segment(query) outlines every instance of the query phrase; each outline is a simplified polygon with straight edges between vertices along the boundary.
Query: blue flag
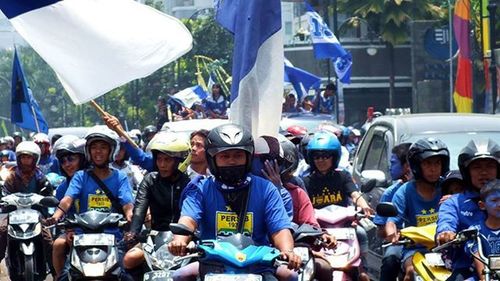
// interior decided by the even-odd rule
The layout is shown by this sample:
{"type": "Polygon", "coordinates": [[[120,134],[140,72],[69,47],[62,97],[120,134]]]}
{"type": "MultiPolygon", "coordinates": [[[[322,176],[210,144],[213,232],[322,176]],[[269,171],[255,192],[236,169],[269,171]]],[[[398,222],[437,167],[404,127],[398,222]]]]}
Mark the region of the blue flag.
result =
{"type": "Polygon", "coordinates": [[[285,82],[290,82],[293,86],[297,94],[298,101],[301,101],[303,97],[307,96],[307,91],[311,88],[319,88],[321,80],[321,78],[302,69],[293,66],[289,61],[285,59],[285,82]]]}
{"type": "Polygon", "coordinates": [[[314,53],[316,59],[332,59],[337,76],[342,83],[350,83],[352,60],[352,56],[341,45],[334,33],[329,28],[320,15],[305,1],[306,8],[310,27],[310,34],[313,45],[314,53]]]}
{"type": "Polygon", "coordinates": [[[183,106],[189,108],[190,108],[196,103],[200,103],[207,97],[207,93],[205,92],[201,86],[197,85],[197,86],[190,87],[183,90],[171,96],[170,99],[177,102],[183,106]]]}
{"type": "Polygon", "coordinates": [[[276,0],[215,0],[216,20],[234,35],[234,44],[232,74],[231,101],[229,116],[231,121],[251,131],[254,137],[264,135],[277,136],[281,117],[284,69],[283,64],[284,54],[281,15],[281,0],[276,0]]]}
{"type": "Polygon", "coordinates": [[[28,85],[20,62],[18,56],[17,51],[15,49],[13,65],[11,98],[11,122],[20,127],[35,132],[39,132],[48,133],[48,127],[47,123],[43,117],[39,107],[36,101],[33,97],[31,90],[28,85]]]}

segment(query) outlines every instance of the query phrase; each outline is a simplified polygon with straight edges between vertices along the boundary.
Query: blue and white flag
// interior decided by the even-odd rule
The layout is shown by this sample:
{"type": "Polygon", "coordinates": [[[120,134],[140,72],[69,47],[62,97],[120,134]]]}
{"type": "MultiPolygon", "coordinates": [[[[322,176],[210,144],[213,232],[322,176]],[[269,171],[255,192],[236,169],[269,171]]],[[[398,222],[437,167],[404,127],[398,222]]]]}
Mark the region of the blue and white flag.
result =
{"type": "Polygon", "coordinates": [[[290,82],[293,86],[297,94],[298,101],[300,101],[308,94],[307,91],[311,88],[315,88],[315,89],[319,88],[321,82],[321,78],[302,69],[293,66],[289,60],[285,59],[285,82],[290,82]]]}
{"type": "Polygon", "coordinates": [[[217,83],[217,78],[216,80],[215,75],[214,73],[210,73],[207,85],[207,88],[208,92],[211,92],[213,85],[217,83]]]}
{"type": "Polygon", "coordinates": [[[351,73],[352,69],[352,57],[350,53],[347,53],[345,56],[341,57],[337,57],[334,61],[334,68],[337,75],[337,77],[340,81],[341,82],[345,84],[349,84],[350,82],[351,73]]]}
{"type": "Polygon", "coordinates": [[[17,126],[35,132],[39,132],[48,133],[49,126],[42,115],[40,108],[33,96],[25,77],[23,69],[16,50],[15,50],[14,54],[12,78],[11,99],[11,122],[17,126]]]}
{"type": "Polygon", "coordinates": [[[342,57],[347,54],[347,53],[341,45],[333,32],[329,28],[322,18],[309,4],[310,3],[305,2],[310,28],[310,34],[313,45],[314,53],[316,59],[321,59],[342,57]]]}
{"type": "Polygon", "coordinates": [[[163,66],[180,57],[192,48],[192,36],[186,28],[178,19],[164,14],[150,7],[131,0],[68,0],[64,1],[54,0],[0,0],[0,9],[7,17],[18,32],[45,61],[51,66],[74,103],[81,104],[102,95],[115,88],[135,79],[147,76],[163,66]]]}
{"type": "Polygon", "coordinates": [[[185,107],[190,108],[196,103],[200,103],[207,97],[207,93],[203,90],[201,86],[197,85],[197,86],[190,87],[183,90],[171,96],[170,98],[185,107]]]}
{"type": "Polygon", "coordinates": [[[284,54],[281,15],[281,0],[220,0],[215,2],[216,14],[216,20],[224,27],[234,34],[234,44],[232,74],[231,103],[229,116],[232,122],[239,124],[251,131],[254,137],[264,135],[277,136],[281,117],[284,69],[283,64],[284,54]]]}

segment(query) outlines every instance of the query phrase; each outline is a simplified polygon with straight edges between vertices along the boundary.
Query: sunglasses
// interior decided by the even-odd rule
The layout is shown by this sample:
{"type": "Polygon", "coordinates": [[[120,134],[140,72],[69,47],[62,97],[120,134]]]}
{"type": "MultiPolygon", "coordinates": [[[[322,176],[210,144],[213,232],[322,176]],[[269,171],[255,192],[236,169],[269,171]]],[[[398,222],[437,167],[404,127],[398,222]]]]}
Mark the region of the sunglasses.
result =
{"type": "Polygon", "coordinates": [[[325,152],[321,152],[319,153],[314,153],[312,156],[313,159],[315,160],[324,159],[328,159],[333,157],[334,156],[330,153],[325,152]]]}
{"type": "Polygon", "coordinates": [[[63,164],[67,162],[73,162],[79,160],[78,157],[79,156],[73,155],[66,155],[62,157],[61,158],[61,163],[63,164]]]}

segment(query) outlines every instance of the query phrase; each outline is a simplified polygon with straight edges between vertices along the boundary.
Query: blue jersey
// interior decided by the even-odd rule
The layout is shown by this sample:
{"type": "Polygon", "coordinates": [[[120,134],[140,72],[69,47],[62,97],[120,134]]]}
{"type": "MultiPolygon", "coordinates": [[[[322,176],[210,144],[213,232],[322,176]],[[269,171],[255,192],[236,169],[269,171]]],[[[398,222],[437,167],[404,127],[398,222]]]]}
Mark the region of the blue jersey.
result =
{"type": "Polygon", "coordinates": [[[214,100],[212,95],[210,95],[210,96],[206,98],[204,103],[204,107],[206,110],[210,110],[219,115],[225,115],[227,109],[226,102],[225,98],[221,95],[216,99],[218,100],[214,100]]]}
{"type": "Polygon", "coordinates": [[[120,144],[124,146],[131,159],[133,163],[139,166],[144,169],[148,172],[152,172],[154,169],[153,157],[151,153],[145,153],[142,149],[134,147],[129,143],[127,142],[120,144]]]}
{"type": "MultiPolygon", "coordinates": [[[[70,196],[74,201],[74,206],[78,203],[78,213],[82,213],[91,210],[106,212],[122,213],[122,210],[115,210],[112,206],[111,202],[104,192],[85,170],[76,172],[69,184],[65,196],[70,196]]],[[[131,188],[127,176],[123,173],[117,170],[111,169],[111,175],[101,181],[108,187],[108,188],[112,194],[116,197],[122,206],[129,204],[133,204],[133,197],[131,188]]],[[[116,229],[109,229],[105,232],[113,234],[119,241],[121,238],[121,232],[116,229]]]]}
{"type": "Polygon", "coordinates": [[[423,226],[437,222],[438,215],[439,201],[441,198],[441,190],[438,186],[436,190],[436,194],[432,200],[426,200],[419,195],[416,188],[416,182],[413,180],[402,185],[396,192],[392,201],[398,211],[398,216],[394,217],[389,217],[386,221],[395,223],[397,225],[405,225],[405,227],[412,226],[423,226]]]}
{"type": "MultiPolygon", "coordinates": [[[[223,236],[228,235],[237,231],[237,222],[238,214],[232,210],[226,203],[222,193],[222,184],[213,177],[200,180],[194,180],[187,186],[183,195],[185,198],[182,204],[181,216],[187,216],[195,220],[201,233],[201,239],[214,239],[218,236],[223,236]]],[[[280,195],[277,189],[271,182],[256,176],[250,175],[250,196],[248,202],[246,218],[244,226],[244,232],[249,233],[257,245],[270,245],[269,237],[273,234],[281,230],[291,228],[291,222],[286,212],[280,195]]]]}
{"type": "MultiPolygon", "coordinates": [[[[69,186],[69,182],[66,178],[56,189],[56,192],[55,197],[60,201],[62,200],[65,195],[67,190],[69,186]]],[[[67,210],[66,216],[76,213],[77,205],[78,207],[79,203],[77,200],[76,203],[75,201],[68,212],[67,210]]]]}
{"type": "MultiPolygon", "coordinates": [[[[487,257],[490,255],[500,255],[500,229],[493,230],[486,225],[484,220],[472,226],[478,230],[482,248],[482,252],[485,257],[487,257]]],[[[472,253],[478,252],[478,247],[477,242],[478,241],[474,240],[469,242],[466,246],[466,248],[471,249],[467,251],[469,255],[472,253]]]]}
{"type": "MultiPolygon", "coordinates": [[[[379,201],[380,203],[385,202],[392,202],[394,195],[404,183],[403,181],[399,180],[398,180],[384,191],[379,201]]],[[[385,225],[386,221],[387,221],[387,217],[382,217],[377,214],[373,220],[373,222],[377,225],[385,225]]],[[[398,229],[402,227],[402,225],[397,225],[398,229]]]]}
{"type": "MultiPolygon", "coordinates": [[[[436,231],[437,235],[446,231],[457,233],[477,223],[486,219],[485,213],[478,207],[479,196],[478,192],[468,190],[462,193],[455,194],[441,204],[439,211],[436,231]]],[[[466,255],[462,248],[459,247],[450,252],[450,257],[452,261],[452,269],[458,269],[469,268],[473,262],[468,255],[466,255]]]]}
{"type": "MultiPolygon", "coordinates": [[[[66,192],[65,196],[69,196],[74,200],[79,199],[80,205],[79,213],[82,213],[90,210],[94,210],[104,212],[108,212],[112,211],[118,213],[122,213],[122,210],[116,210],[112,209],[111,202],[97,184],[86,171],[78,171],[73,177],[66,192]]],[[[133,197],[131,188],[127,176],[123,173],[117,170],[111,169],[111,175],[102,180],[111,192],[119,201],[122,206],[133,203],[133,197]]]]}
{"type": "Polygon", "coordinates": [[[38,166],[43,173],[45,175],[52,172],[57,174],[61,174],[60,171],[59,167],[60,167],[58,159],[54,156],[53,155],[49,155],[49,157],[43,158],[41,158],[38,164],[38,166]]]}

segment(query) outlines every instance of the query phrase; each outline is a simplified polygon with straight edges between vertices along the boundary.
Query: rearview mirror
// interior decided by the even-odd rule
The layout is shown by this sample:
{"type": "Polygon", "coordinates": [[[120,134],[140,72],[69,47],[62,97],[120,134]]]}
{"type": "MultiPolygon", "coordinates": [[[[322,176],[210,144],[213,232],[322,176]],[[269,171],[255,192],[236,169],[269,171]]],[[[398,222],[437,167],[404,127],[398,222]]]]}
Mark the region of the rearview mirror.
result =
{"type": "Polygon", "coordinates": [[[40,200],[40,204],[46,207],[57,207],[59,204],[59,200],[56,198],[52,196],[49,196],[45,197],[40,200]]]}
{"type": "Polygon", "coordinates": [[[381,202],[383,203],[379,203],[376,208],[376,211],[379,216],[386,217],[393,217],[398,215],[398,213],[396,207],[391,203],[385,202],[381,202]]]}
{"type": "Polygon", "coordinates": [[[375,180],[375,186],[381,186],[385,187],[387,183],[387,178],[384,172],[380,170],[365,170],[361,172],[361,178],[364,179],[362,183],[362,186],[366,184],[371,180],[375,180]]]}

